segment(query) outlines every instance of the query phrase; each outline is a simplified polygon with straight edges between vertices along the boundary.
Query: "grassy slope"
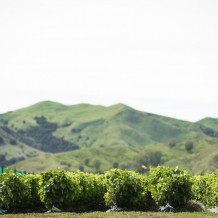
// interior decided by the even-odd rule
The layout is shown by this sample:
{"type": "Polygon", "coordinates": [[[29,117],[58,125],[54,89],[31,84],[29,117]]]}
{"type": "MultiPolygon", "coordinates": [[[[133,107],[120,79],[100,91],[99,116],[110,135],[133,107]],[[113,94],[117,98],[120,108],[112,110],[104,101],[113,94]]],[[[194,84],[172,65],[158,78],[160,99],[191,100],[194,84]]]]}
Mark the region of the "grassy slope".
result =
{"type": "Polygon", "coordinates": [[[192,154],[192,158],[190,158],[189,163],[189,168],[191,168],[193,172],[194,172],[197,174],[201,173],[210,172],[218,169],[218,139],[216,138],[206,138],[208,139],[200,140],[198,143],[198,148],[197,152],[192,154]]]}
{"type": "Polygon", "coordinates": [[[218,132],[218,119],[214,118],[210,118],[208,117],[203,119],[199,121],[198,122],[198,123],[213,129],[217,132],[218,132]]]}
{"type": "Polygon", "coordinates": [[[58,137],[65,137],[63,138],[77,144],[83,149],[57,154],[43,154],[35,158],[23,161],[15,165],[20,169],[28,167],[31,171],[40,171],[46,169],[61,167],[70,170],[75,170],[82,166],[87,171],[93,171],[94,162],[97,159],[101,161],[100,170],[106,170],[111,168],[115,162],[118,162],[120,167],[124,168],[134,162],[135,157],[143,151],[150,150],[160,150],[163,154],[164,164],[173,166],[177,165],[189,169],[194,169],[193,172],[199,172],[211,170],[214,166],[211,162],[218,147],[216,139],[210,139],[204,135],[200,129],[198,124],[157,115],[141,112],[121,104],[114,105],[110,107],[96,106],[87,104],[83,104],[68,106],[57,103],[47,101],[39,103],[27,108],[1,115],[0,118],[8,121],[8,126],[14,130],[25,129],[36,124],[34,117],[44,115],[49,122],[58,123],[59,128],[53,134],[58,137]],[[194,148],[193,153],[188,153],[184,148],[184,143],[189,140],[194,141],[194,148]],[[177,145],[173,148],[169,148],[167,144],[173,139],[177,140],[177,145]],[[89,164],[84,164],[85,159],[90,159],[89,164]]]}
{"type": "Polygon", "coordinates": [[[69,170],[77,170],[83,165],[84,170],[88,172],[95,172],[94,162],[98,159],[101,163],[99,170],[101,171],[105,171],[113,168],[115,162],[118,163],[120,168],[125,169],[134,169],[135,163],[137,156],[144,152],[153,151],[161,151],[163,155],[164,164],[170,166],[178,166],[182,168],[186,169],[190,171],[194,174],[204,173],[209,172],[215,170],[216,166],[213,163],[213,157],[218,154],[218,142],[210,139],[204,139],[206,140],[195,141],[193,153],[188,153],[184,148],[184,143],[177,144],[175,148],[169,148],[169,146],[162,144],[149,145],[144,147],[136,147],[120,146],[102,147],[98,148],[94,147],[90,148],[84,148],[79,150],[68,152],[39,156],[35,158],[23,161],[13,166],[17,167],[20,170],[24,170],[28,167],[29,171],[39,172],[43,170],[62,168],[69,170]],[[86,164],[86,160],[90,160],[88,164],[86,164]]]}
{"type": "Polygon", "coordinates": [[[30,107],[2,115],[3,119],[9,120],[8,125],[16,130],[29,128],[30,125],[36,125],[34,117],[44,115],[49,122],[59,123],[59,127],[54,135],[58,137],[63,137],[67,140],[74,142],[82,147],[99,146],[103,144],[110,145],[114,143],[136,145],[134,146],[150,144],[156,142],[163,143],[167,143],[174,138],[179,141],[186,140],[189,138],[204,136],[203,135],[198,125],[193,123],[151,114],[140,112],[124,105],[120,104],[114,105],[110,107],[96,106],[85,104],[71,106],[67,106],[52,102],[42,102],[30,107]]]}
{"type": "Polygon", "coordinates": [[[24,169],[28,166],[29,171],[39,172],[43,170],[53,169],[57,169],[59,167],[68,170],[78,170],[82,165],[85,171],[90,172],[95,172],[96,170],[94,164],[96,160],[99,160],[101,163],[99,170],[101,171],[105,171],[109,169],[113,168],[114,162],[118,162],[120,166],[124,165],[136,155],[137,155],[138,151],[137,149],[131,149],[127,147],[120,146],[116,147],[97,148],[93,147],[94,148],[84,148],[79,150],[68,152],[61,153],[57,154],[42,155],[28,160],[22,161],[14,165],[14,166],[20,170],[24,169]],[[88,162],[86,165],[86,160],[88,162]]]}
{"type": "Polygon", "coordinates": [[[0,137],[3,138],[4,142],[4,144],[0,145],[0,155],[5,155],[7,160],[9,160],[13,158],[23,157],[27,159],[31,157],[34,157],[43,154],[43,152],[33,148],[17,140],[6,132],[0,127],[0,137]],[[11,143],[11,140],[15,140],[16,142],[16,144],[11,143]]]}

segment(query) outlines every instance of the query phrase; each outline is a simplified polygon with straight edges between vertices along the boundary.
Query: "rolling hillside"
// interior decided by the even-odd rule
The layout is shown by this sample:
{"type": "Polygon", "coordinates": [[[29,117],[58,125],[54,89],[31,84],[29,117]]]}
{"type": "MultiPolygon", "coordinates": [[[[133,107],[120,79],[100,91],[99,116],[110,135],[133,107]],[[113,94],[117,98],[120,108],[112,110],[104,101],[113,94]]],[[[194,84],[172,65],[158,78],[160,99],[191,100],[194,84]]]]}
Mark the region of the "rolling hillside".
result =
{"type": "Polygon", "coordinates": [[[205,118],[201,120],[197,122],[197,123],[206,127],[207,127],[208,132],[210,132],[210,135],[213,136],[218,136],[218,119],[212,118],[205,118]]]}
{"type": "Polygon", "coordinates": [[[61,167],[69,170],[102,171],[115,167],[141,170],[140,165],[156,165],[161,164],[174,165],[178,165],[193,171],[194,172],[205,172],[216,169],[216,162],[218,142],[216,133],[218,129],[218,124],[214,121],[202,120],[196,123],[188,122],[149,113],[141,112],[122,104],[118,104],[108,107],[83,104],[70,106],[48,101],[44,101],[26,108],[0,115],[0,137],[2,137],[4,142],[0,154],[9,153],[8,156],[19,157],[24,157],[15,161],[13,167],[22,168],[28,168],[32,171],[40,171],[47,169],[61,167]],[[15,140],[16,144],[10,143],[15,140]],[[199,164],[202,168],[198,169],[199,164]],[[200,162],[204,159],[204,163],[200,162]]]}
{"type": "Polygon", "coordinates": [[[33,148],[30,146],[26,145],[26,144],[21,142],[4,130],[4,128],[0,127],[0,165],[8,166],[24,160],[27,159],[32,158],[39,155],[43,154],[43,152],[33,148]]]}

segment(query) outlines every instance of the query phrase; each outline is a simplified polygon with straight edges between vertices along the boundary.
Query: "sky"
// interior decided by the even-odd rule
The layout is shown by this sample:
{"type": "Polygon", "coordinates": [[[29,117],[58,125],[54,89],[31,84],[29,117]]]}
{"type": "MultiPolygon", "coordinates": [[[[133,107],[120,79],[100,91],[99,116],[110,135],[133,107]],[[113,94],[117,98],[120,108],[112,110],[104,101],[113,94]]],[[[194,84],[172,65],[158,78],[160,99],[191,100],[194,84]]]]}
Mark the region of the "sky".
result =
{"type": "Polygon", "coordinates": [[[172,117],[185,120],[196,121],[206,117],[218,117],[218,0],[90,0],[0,0],[0,113],[4,113],[31,105],[40,101],[49,100],[69,105],[84,103],[109,106],[118,103],[126,104],[138,110],[172,117]]]}

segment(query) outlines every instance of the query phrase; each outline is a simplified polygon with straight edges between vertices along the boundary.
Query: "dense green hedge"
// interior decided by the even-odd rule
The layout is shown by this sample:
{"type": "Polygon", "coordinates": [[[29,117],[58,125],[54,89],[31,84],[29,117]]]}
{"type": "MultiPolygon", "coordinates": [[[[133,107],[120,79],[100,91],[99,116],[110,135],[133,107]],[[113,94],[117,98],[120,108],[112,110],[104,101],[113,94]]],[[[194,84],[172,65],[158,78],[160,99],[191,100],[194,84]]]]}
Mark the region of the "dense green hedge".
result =
{"type": "Polygon", "coordinates": [[[49,209],[54,205],[64,211],[76,211],[105,210],[111,206],[117,206],[127,210],[151,210],[159,206],[163,206],[168,203],[177,209],[185,206],[189,199],[200,201],[207,207],[213,207],[218,205],[218,172],[212,173],[208,175],[192,177],[185,171],[177,168],[161,167],[151,168],[149,176],[141,175],[132,171],[113,169],[107,172],[103,175],[83,173],[84,172],[67,172],[63,170],[52,170],[35,175],[17,175],[11,170],[7,170],[6,173],[0,174],[0,208],[14,212],[33,211],[39,211],[49,209]]]}
{"type": "Polygon", "coordinates": [[[79,180],[80,192],[79,196],[76,202],[76,206],[77,210],[82,211],[86,211],[101,210],[105,208],[104,197],[105,192],[106,194],[106,187],[104,183],[103,184],[104,175],[92,174],[85,173],[81,172],[77,172],[73,174],[75,179],[76,178],[79,180]]]}
{"type": "Polygon", "coordinates": [[[163,166],[159,166],[155,168],[151,168],[149,176],[149,189],[151,192],[152,196],[156,203],[160,206],[166,205],[168,203],[173,206],[176,207],[180,207],[185,206],[185,205],[191,198],[191,182],[190,177],[187,171],[176,168],[172,168],[163,166]]]}
{"type": "Polygon", "coordinates": [[[38,192],[39,188],[39,183],[40,175],[31,175],[15,174],[14,171],[10,170],[6,170],[6,173],[0,174],[0,208],[4,208],[9,210],[12,211],[24,211],[39,210],[44,208],[44,204],[40,200],[38,192]]]}
{"type": "Polygon", "coordinates": [[[138,210],[136,209],[145,210],[150,209],[152,201],[150,193],[148,189],[148,181],[146,177],[132,171],[126,171],[118,169],[114,169],[105,173],[104,180],[106,186],[105,201],[106,205],[111,206],[116,206],[128,209],[131,209],[138,210]]]}
{"type": "Polygon", "coordinates": [[[47,208],[51,208],[53,204],[54,205],[63,210],[68,211],[87,211],[97,209],[101,209],[101,207],[104,207],[104,193],[106,192],[105,187],[103,183],[103,175],[97,175],[80,172],[73,173],[67,172],[63,170],[52,170],[44,173],[41,173],[39,193],[40,198],[47,208]]]}
{"type": "Polygon", "coordinates": [[[218,171],[215,172],[208,175],[202,176],[196,176],[192,178],[193,183],[192,188],[193,197],[192,198],[198,201],[203,203],[206,207],[211,207],[218,206],[218,171]]]}
{"type": "Polygon", "coordinates": [[[74,178],[72,173],[66,172],[63,170],[51,170],[41,174],[41,176],[39,184],[40,188],[39,189],[39,195],[41,200],[45,205],[48,209],[52,207],[52,205],[56,205],[58,207],[63,210],[70,210],[70,208],[74,208],[75,203],[79,197],[80,192],[81,188],[79,185],[79,180],[78,178],[74,178]]]}

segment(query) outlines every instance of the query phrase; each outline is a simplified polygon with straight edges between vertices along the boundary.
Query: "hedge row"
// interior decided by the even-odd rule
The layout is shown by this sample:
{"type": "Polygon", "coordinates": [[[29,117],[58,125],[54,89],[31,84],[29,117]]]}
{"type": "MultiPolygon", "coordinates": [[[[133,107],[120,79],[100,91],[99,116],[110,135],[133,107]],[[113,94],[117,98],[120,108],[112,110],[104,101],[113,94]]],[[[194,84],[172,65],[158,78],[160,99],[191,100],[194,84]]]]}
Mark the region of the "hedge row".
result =
{"type": "Polygon", "coordinates": [[[176,208],[184,207],[190,199],[199,201],[203,203],[208,207],[217,206],[218,198],[218,172],[204,176],[190,177],[187,171],[176,168],[164,167],[157,167],[150,170],[149,176],[141,175],[133,171],[114,169],[107,172],[103,175],[83,173],[84,172],[67,172],[63,170],[52,170],[35,175],[16,175],[13,171],[7,170],[7,172],[0,175],[0,208],[18,212],[23,211],[39,211],[49,209],[54,205],[64,211],[85,211],[104,210],[110,206],[117,206],[127,210],[154,210],[160,206],[164,206],[168,203],[176,208]]]}
{"type": "Polygon", "coordinates": [[[202,176],[197,176],[192,178],[192,182],[193,182],[192,188],[193,198],[198,201],[203,203],[205,206],[209,207],[213,207],[218,206],[218,171],[215,172],[208,175],[202,176]]]}

